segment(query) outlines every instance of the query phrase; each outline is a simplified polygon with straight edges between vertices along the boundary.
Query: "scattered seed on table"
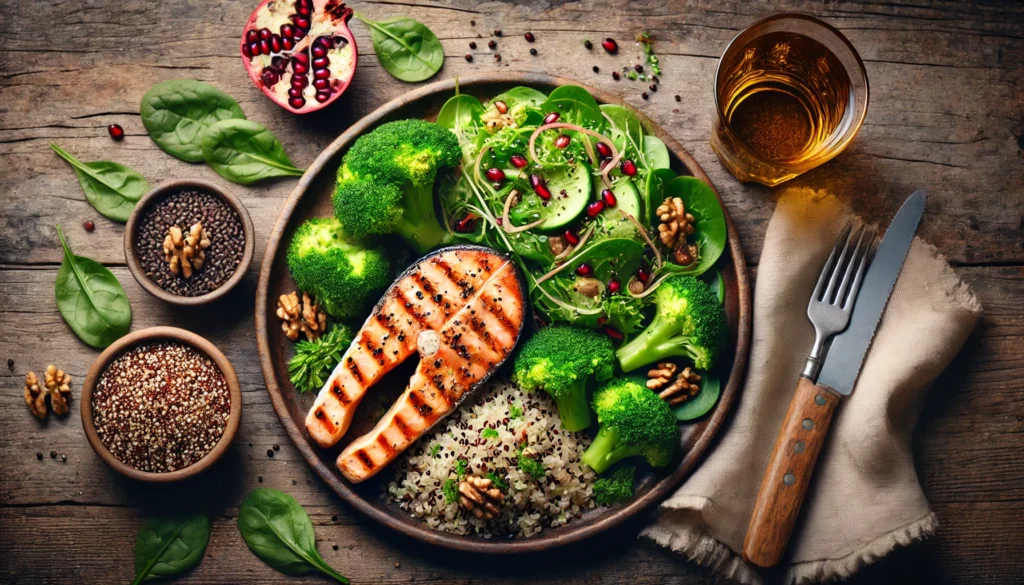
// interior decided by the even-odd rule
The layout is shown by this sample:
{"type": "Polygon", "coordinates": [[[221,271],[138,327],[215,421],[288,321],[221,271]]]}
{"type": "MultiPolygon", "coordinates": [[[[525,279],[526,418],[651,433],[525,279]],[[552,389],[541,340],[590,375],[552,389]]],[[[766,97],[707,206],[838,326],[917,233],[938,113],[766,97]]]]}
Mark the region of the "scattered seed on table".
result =
{"type": "Polygon", "coordinates": [[[14,360],[12,359],[8,359],[7,362],[8,368],[13,372],[15,364],[14,360]]]}
{"type": "Polygon", "coordinates": [[[502,58],[501,55],[496,53],[494,56],[494,60],[497,62],[500,62],[502,58]]]}
{"type": "Polygon", "coordinates": [[[584,46],[587,50],[591,50],[593,45],[592,46],[592,42],[589,40],[584,40],[584,46]]]}
{"type": "Polygon", "coordinates": [[[230,396],[226,378],[210,358],[190,346],[176,342],[155,342],[140,345],[125,352],[111,362],[101,374],[92,397],[92,407],[96,432],[104,446],[120,461],[136,469],[159,473],[175,471],[194,464],[213,449],[226,429],[230,412],[230,396]]]}
{"type": "Polygon", "coordinates": [[[67,455],[65,454],[61,454],[62,463],[67,461],[67,455]]]}
{"type": "Polygon", "coordinates": [[[336,551],[339,550],[339,546],[337,544],[333,544],[335,545],[332,545],[332,549],[336,551]]]}
{"type": "Polygon", "coordinates": [[[532,43],[535,41],[535,37],[533,33],[531,32],[526,32],[524,35],[525,40],[528,42],[532,43]]]}
{"type": "Polygon", "coordinates": [[[56,459],[57,455],[58,455],[56,451],[51,451],[50,454],[51,459],[56,459]]]}
{"type": "Polygon", "coordinates": [[[333,515],[331,519],[335,522],[338,520],[338,516],[337,515],[333,515]]]}
{"type": "Polygon", "coordinates": [[[88,220],[83,223],[83,228],[88,232],[93,232],[95,228],[95,224],[92,220],[88,220]]]}
{"type": "Polygon", "coordinates": [[[494,49],[496,49],[497,45],[496,41],[492,40],[491,39],[488,43],[488,47],[493,50],[494,49]]]}
{"type": "Polygon", "coordinates": [[[618,73],[620,72],[614,71],[612,73],[612,78],[617,81],[618,80],[620,79],[620,74],[618,73]]]}
{"type": "Polygon", "coordinates": [[[296,485],[297,485],[297,480],[294,480],[294,478],[291,482],[293,486],[296,485]]]}
{"type": "Polygon", "coordinates": [[[469,48],[474,50],[478,47],[477,46],[476,42],[471,41],[469,44],[469,48]]]}
{"type": "Polygon", "coordinates": [[[125,134],[124,129],[120,125],[115,123],[107,126],[108,133],[113,140],[119,141],[123,139],[125,134]]]}
{"type": "Polygon", "coordinates": [[[473,60],[473,55],[469,53],[466,53],[465,56],[465,60],[468,62],[472,62],[473,60]]]}
{"type": "Polygon", "coordinates": [[[502,35],[502,31],[499,29],[495,29],[493,32],[494,36],[501,37],[502,35]]]}
{"type": "Polygon", "coordinates": [[[245,239],[241,218],[225,201],[213,194],[192,190],[174,193],[149,205],[142,215],[134,245],[146,276],[161,288],[173,294],[190,297],[204,295],[218,288],[232,276],[241,260],[245,249],[245,239]],[[211,245],[206,251],[206,263],[188,279],[173,274],[164,256],[163,243],[171,227],[176,225],[186,232],[198,221],[210,235],[211,245]]]}
{"type": "Polygon", "coordinates": [[[600,69],[599,66],[595,65],[592,68],[594,73],[599,73],[600,69]]]}
{"type": "Polygon", "coordinates": [[[649,86],[650,91],[655,92],[657,91],[657,85],[652,83],[649,86]]]}
{"type": "Polygon", "coordinates": [[[642,92],[641,97],[643,98],[641,99],[648,100],[649,98],[649,96],[647,92],[642,92]]]}
{"type": "Polygon", "coordinates": [[[476,26],[476,22],[475,20],[471,20],[470,22],[471,26],[476,26]]]}
{"type": "Polygon", "coordinates": [[[263,478],[262,476],[258,476],[258,478],[257,478],[259,483],[263,483],[263,478]]]}
{"type": "Polygon", "coordinates": [[[269,458],[273,458],[274,456],[274,452],[272,449],[268,449],[267,451],[267,455],[269,458]]]}
{"type": "Polygon", "coordinates": [[[280,445],[278,444],[274,444],[272,447],[274,451],[279,451],[280,449],[280,445]]]}
{"type": "Polygon", "coordinates": [[[37,452],[36,457],[37,455],[37,459],[41,461],[43,458],[43,454],[40,450],[40,452],[37,452]]]}
{"type": "Polygon", "coordinates": [[[529,52],[530,52],[531,55],[536,56],[538,53],[537,49],[533,48],[531,48],[529,52]]]}
{"type": "Polygon", "coordinates": [[[400,562],[396,561],[394,564],[395,568],[400,568],[401,564],[400,562]]]}

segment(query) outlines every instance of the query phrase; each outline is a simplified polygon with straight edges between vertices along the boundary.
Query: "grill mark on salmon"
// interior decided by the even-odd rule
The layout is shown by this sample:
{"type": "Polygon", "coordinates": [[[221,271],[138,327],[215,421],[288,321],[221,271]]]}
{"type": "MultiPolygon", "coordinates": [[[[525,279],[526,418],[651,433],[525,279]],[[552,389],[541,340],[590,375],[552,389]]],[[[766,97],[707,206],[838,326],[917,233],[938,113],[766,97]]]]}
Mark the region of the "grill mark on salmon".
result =
{"type": "Polygon", "coordinates": [[[353,440],[338,457],[337,465],[342,474],[351,481],[358,483],[373,476],[422,436],[437,422],[455,410],[468,395],[478,388],[511,352],[515,345],[524,316],[524,296],[513,265],[507,261],[492,270],[490,262],[482,261],[477,268],[470,269],[468,274],[490,274],[488,280],[476,288],[478,292],[461,307],[438,331],[441,343],[435,355],[421,356],[420,362],[404,393],[369,433],[353,440]],[[488,333],[492,327],[498,334],[488,333]]]}

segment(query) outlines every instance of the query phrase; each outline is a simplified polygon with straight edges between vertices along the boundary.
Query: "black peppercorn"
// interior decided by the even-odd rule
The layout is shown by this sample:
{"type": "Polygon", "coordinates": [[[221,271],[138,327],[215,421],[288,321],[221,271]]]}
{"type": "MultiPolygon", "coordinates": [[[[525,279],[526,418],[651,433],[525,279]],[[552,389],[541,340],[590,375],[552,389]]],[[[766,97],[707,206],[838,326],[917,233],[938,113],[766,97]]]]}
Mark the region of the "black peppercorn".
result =
{"type": "Polygon", "coordinates": [[[468,52],[465,56],[465,60],[468,62],[472,62],[473,60],[473,55],[469,53],[468,52]]]}
{"type": "Polygon", "coordinates": [[[503,36],[502,35],[502,31],[499,29],[495,29],[493,32],[494,36],[499,37],[503,36]]]}
{"type": "Polygon", "coordinates": [[[592,68],[594,73],[599,73],[599,66],[595,65],[592,68]]]}
{"type": "Polygon", "coordinates": [[[476,42],[471,41],[469,44],[469,48],[474,50],[478,47],[477,46],[476,42]]]}
{"type": "Polygon", "coordinates": [[[649,98],[649,96],[647,92],[643,92],[641,95],[641,96],[644,100],[648,100],[649,98]]]}
{"type": "Polygon", "coordinates": [[[620,79],[620,75],[617,71],[613,71],[612,73],[612,77],[614,80],[618,80],[620,79]]]}
{"type": "Polygon", "coordinates": [[[537,49],[533,48],[531,48],[529,52],[530,52],[531,55],[536,56],[538,53],[537,49]]]}
{"type": "Polygon", "coordinates": [[[674,97],[675,101],[677,102],[681,102],[681,96],[677,94],[674,97]]]}
{"type": "Polygon", "coordinates": [[[493,50],[494,49],[496,49],[497,45],[496,41],[492,40],[491,39],[488,43],[488,47],[493,50]]]}

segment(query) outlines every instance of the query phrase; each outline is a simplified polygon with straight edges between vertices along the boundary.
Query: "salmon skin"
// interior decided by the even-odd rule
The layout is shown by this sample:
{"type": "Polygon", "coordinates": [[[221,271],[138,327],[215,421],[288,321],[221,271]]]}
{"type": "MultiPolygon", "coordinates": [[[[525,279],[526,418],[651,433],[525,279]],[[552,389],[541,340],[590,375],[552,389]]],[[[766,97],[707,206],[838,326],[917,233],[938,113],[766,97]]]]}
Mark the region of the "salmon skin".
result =
{"type": "Polygon", "coordinates": [[[418,336],[424,330],[440,331],[452,316],[478,295],[497,269],[507,266],[514,273],[510,260],[488,248],[476,246],[456,246],[439,250],[425,256],[403,272],[382,296],[322,388],[306,418],[306,427],[312,439],[322,447],[330,447],[338,443],[349,428],[355,411],[368,390],[387,373],[416,353],[418,336]]]}
{"type": "Polygon", "coordinates": [[[520,336],[524,322],[524,291],[513,263],[492,252],[494,269],[489,277],[458,311],[453,314],[439,329],[420,332],[418,346],[420,361],[404,393],[370,432],[353,440],[338,457],[337,466],[345,477],[355,483],[368,479],[385,467],[440,420],[452,412],[493,374],[513,350],[520,336]]]}

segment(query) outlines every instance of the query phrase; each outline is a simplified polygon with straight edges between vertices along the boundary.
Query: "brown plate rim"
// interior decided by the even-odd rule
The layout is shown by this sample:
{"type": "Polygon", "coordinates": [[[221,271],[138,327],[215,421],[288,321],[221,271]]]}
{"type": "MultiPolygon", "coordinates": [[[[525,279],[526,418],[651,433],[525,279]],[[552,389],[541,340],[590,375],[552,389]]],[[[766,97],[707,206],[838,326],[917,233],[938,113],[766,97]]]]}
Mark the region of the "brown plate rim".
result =
{"type": "Polygon", "coordinates": [[[349,505],[379,523],[414,539],[457,551],[496,554],[514,554],[540,551],[575,543],[610,529],[647,510],[662,500],[684,480],[703,457],[729,413],[740,389],[748,357],[751,329],[751,295],[746,265],[735,226],[719,194],[704,171],[683,146],[658,125],[615,95],[568,78],[537,73],[513,71],[475,74],[435,82],[413,90],[390,101],[354,123],[320,153],[304,174],[283,206],[268,240],[260,271],[256,297],[255,316],[258,351],[262,370],[273,407],[293,443],[317,475],[349,505]],[[735,270],[738,299],[738,325],[733,364],[725,387],[704,431],[700,435],[672,473],[660,479],[652,489],[624,506],[587,524],[571,529],[572,523],[566,525],[567,531],[554,538],[534,537],[504,541],[490,541],[436,531],[423,524],[410,524],[401,521],[395,516],[370,504],[330,467],[324,463],[304,432],[291,418],[273,367],[269,340],[267,306],[272,265],[289,220],[313,180],[342,148],[396,110],[430,95],[473,86],[480,84],[506,84],[556,86],[577,85],[589,91],[599,102],[615,104],[629,108],[651,132],[660,138],[691,174],[711,186],[724,210],[727,225],[729,250],[735,270]]]}
{"type": "Polygon", "coordinates": [[[195,333],[180,328],[165,326],[155,326],[130,333],[122,337],[106,348],[93,363],[87,373],[81,390],[81,419],[87,439],[93,449],[106,464],[119,473],[131,479],[149,483],[167,483],[179,481],[195,476],[213,465],[226,451],[232,442],[239,427],[242,411],[242,394],[236,372],[227,357],[211,342],[195,333]],[[134,468],[118,460],[101,441],[95,428],[91,402],[92,394],[100,375],[110,362],[131,347],[156,340],[174,340],[190,346],[209,357],[223,374],[228,385],[231,403],[228,424],[214,448],[195,463],[182,469],[166,473],[148,472],[134,468]]]}

